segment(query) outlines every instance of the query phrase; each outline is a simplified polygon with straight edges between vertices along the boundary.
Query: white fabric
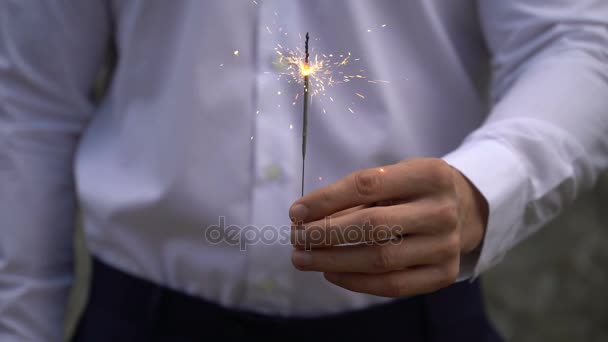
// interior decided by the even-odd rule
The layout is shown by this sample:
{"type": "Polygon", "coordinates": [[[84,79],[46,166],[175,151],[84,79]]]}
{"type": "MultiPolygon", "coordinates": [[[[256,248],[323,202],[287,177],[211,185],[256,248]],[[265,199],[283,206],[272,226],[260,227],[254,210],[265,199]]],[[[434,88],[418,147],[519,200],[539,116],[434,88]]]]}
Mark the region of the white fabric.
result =
{"type": "Polygon", "coordinates": [[[301,105],[292,106],[293,96],[301,87],[277,80],[275,44],[296,48],[303,43],[298,33],[311,32],[311,45],[320,53],[353,54],[352,69],[369,77],[333,87],[322,105],[316,97],[311,106],[306,182],[308,191],[334,181],[355,170],[420,156],[441,157],[463,172],[480,190],[490,203],[490,216],[484,243],[478,254],[464,259],[462,278],[477,275],[500,260],[509,249],[559,212],[580,190],[592,186],[599,171],[608,165],[608,2],[601,0],[573,1],[519,0],[502,1],[276,0],[238,1],[90,0],[2,0],[0,8],[0,341],[58,341],[66,298],[72,279],[72,221],[77,202],[83,210],[88,246],[97,257],[129,273],[227,306],[285,315],[312,315],[365,307],[388,299],[349,292],[325,282],[320,274],[295,271],[290,262],[288,206],[299,196],[301,105]],[[245,252],[238,246],[212,243],[204,237],[220,222],[250,231],[278,232],[282,241],[248,245],[245,252]],[[113,36],[118,45],[118,64],[109,93],[99,107],[90,100],[91,86],[113,36]],[[390,84],[371,84],[366,80],[387,80],[390,84]],[[492,69],[491,90],[485,85],[492,69]]]}

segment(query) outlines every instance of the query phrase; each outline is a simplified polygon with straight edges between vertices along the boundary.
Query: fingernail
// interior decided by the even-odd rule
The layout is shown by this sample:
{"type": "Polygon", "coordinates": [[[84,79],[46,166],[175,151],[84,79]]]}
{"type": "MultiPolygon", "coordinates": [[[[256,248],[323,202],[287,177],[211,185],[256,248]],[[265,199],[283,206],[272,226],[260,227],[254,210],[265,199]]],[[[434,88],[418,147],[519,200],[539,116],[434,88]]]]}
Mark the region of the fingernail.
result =
{"type": "Polygon", "coordinates": [[[305,251],[297,250],[293,252],[292,257],[292,261],[295,265],[300,266],[308,266],[312,264],[312,256],[311,252],[305,251]]]}
{"type": "Polygon", "coordinates": [[[325,277],[328,281],[333,282],[338,282],[340,278],[340,274],[339,273],[335,273],[327,272],[329,273],[325,273],[325,277]]]}
{"type": "Polygon", "coordinates": [[[303,222],[306,218],[308,215],[309,210],[305,205],[301,204],[296,204],[298,205],[293,206],[290,211],[290,215],[291,219],[295,222],[303,222]]]}

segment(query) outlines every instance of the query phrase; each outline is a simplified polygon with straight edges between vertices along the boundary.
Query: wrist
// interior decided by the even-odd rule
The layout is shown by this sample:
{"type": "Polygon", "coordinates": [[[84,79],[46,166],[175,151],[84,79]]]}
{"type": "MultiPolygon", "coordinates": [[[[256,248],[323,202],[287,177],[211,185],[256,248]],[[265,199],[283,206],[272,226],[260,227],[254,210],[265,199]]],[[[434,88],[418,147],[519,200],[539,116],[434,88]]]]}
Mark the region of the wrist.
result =
{"type": "Polygon", "coordinates": [[[477,249],[482,243],[488,219],[489,211],[488,202],[478,189],[458,170],[454,168],[456,176],[456,185],[458,200],[460,202],[461,214],[461,250],[462,254],[467,254],[477,249]]]}

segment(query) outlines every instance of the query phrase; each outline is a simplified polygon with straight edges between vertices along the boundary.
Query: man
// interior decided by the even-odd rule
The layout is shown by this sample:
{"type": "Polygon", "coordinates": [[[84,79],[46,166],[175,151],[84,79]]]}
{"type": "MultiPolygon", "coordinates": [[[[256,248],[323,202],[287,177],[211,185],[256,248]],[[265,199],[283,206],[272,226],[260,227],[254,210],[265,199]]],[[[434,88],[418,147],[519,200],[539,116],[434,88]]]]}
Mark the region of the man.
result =
{"type": "Polygon", "coordinates": [[[301,1],[7,0],[0,2],[0,230],[0,341],[54,341],[60,339],[67,294],[73,279],[72,231],[76,205],[82,210],[87,243],[94,257],[91,297],[74,338],[79,341],[193,341],[223,338],[397,338],[411,341],[494,340],[499,338],[484,317],[476,276],[500,260],[506,251],[553,217],[583,189],[590,187],[608,162],[608,3],[602,0],[574,1],[517,0],[511,1],[301,1]],[[303,44],[297,33],[311,31],[311,44],[320,54],[352,53],[354,67],[365,72],[368,81],[385,80],[391,83],[350,82],[331,88],[331,100],[312,98],[305,197],[300,198],[300,114],[291,95],[302,89],[277,80],[277,44],[294,48],[303,44]],[[89,96],[97,73],[111,44],[116,45],[117,59],[108,92],[98,106],[89,96]],[[353,94],[363,88],[365,100],[353,94]],[[265,241],[260,232],[270,232],[271,238],[265,241]]]}

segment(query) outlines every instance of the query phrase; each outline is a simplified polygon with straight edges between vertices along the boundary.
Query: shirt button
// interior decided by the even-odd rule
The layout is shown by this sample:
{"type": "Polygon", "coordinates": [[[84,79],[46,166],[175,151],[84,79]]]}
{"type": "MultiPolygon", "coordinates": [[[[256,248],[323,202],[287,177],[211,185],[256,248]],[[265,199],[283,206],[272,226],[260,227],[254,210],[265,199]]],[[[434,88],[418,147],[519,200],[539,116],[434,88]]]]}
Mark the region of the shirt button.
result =
{"type": "Polygon", "coordinates": [[[280,167],[276,164],[272,164],[268,166],[267,166],[264,171],[264,176],[267,180],[271,180],[271,181],[280,179],[282,174],[282,171],[280,167]]]}
{"type": "Polygon", "coordinates": [[[261,283],[260,286],[264,292],[268,293],[269,294],[273,292],[275,285],[273,281],[269,279],[261,283]]]}

